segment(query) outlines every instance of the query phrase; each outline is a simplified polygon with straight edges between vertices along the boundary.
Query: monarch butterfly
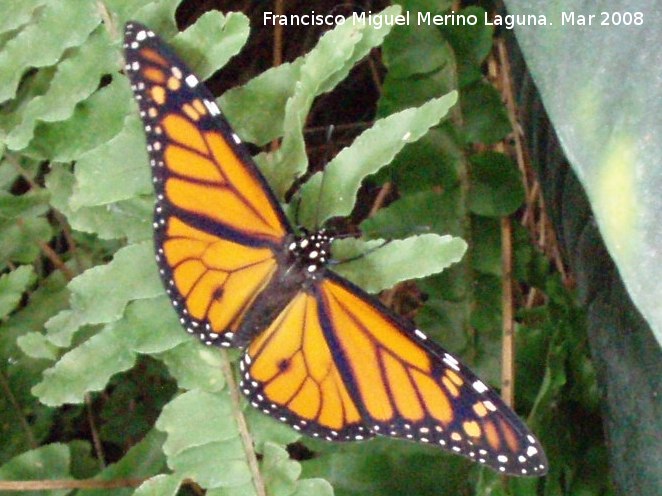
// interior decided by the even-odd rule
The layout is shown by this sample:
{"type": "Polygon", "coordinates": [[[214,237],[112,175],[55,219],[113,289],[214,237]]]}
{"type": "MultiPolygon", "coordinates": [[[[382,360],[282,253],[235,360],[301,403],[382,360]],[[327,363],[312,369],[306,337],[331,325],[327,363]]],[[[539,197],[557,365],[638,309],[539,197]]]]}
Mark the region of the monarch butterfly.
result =
{"type": "Polygon", "coordinates": [[[501,399],[456,358],[362,290],[327,268],[332,237],[324,231],[297,235],[242,141],[228,125],[210,92],[158,36],[138,22],[128,22],[125,31],[125,67],[137,101],[145,132],[156,194],[154,224],[156,259],[165,288],[186,330],[208,345],[246,348],[240,364],[241,388],[253,406],[311,436],[336,441],[362,440],[381,435],[433,444],[505,473],[515,475],[543,475],[547,469],[546,458],[538,441],[501,399]]]}

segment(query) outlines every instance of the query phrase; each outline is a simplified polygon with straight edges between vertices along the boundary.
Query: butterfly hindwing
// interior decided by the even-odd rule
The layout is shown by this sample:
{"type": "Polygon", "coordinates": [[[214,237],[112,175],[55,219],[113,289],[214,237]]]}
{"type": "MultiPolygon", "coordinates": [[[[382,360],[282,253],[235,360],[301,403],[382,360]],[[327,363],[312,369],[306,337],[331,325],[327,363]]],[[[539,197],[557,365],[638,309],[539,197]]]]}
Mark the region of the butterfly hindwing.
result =
{"type": "Polygon", "coordinates": [[[301,291],[293,297],[290,303],[265,331],[258,336],[248,347],[241,363],[242,382],[241,387],[254,406],[307,434],[329,440],[352,440],[371,437],[371,433],[364,427],[362,417],[338,367],[335,354],[325,337],[321,326],[318,302],[314,295],[301,291]]]}
{"type": "Polygon", "coordinates": [[[431,341],[419,330],[393,313],[357,287],[331,272],[317,288],[324,333],[346,366],[342,368],[347,382],[353,385],[354,395],[368,427],[379,434],[434,444],[505,473],[520,475],[534,475],[546,469],[546,461],[541,447],[523,423],[500,398],[455,357],[431,341]]]}
{"type": "Polygon", "coordinates": [[[157,260],[164,283],[186,329],[208,344],[229,345],[253,301],[268,284],[278,268],[275,253],[291,230],[283,213],[247,150],[222,116],[212,96],[177,56],[149,29],[137,23],[128,23],[125,35],[126,70],[140,108],[157,198],[154,221],[157,260]]]}
{"type": "Polygon", "coordinates": [[[545,472],[546,462],[541,447],[522,422],[503,402],[500,398],[455,357],[427,339],[423,333],[398,317],[360,289],[328,271],[326,276],[306,291],[301,291],[274,323],[249,346],[242,365],[244,391],[256,406],[307,433],[335,440],[360,440],[377,434],[437,445],[505,473],[520,475],[536,475],[545,472]]]}

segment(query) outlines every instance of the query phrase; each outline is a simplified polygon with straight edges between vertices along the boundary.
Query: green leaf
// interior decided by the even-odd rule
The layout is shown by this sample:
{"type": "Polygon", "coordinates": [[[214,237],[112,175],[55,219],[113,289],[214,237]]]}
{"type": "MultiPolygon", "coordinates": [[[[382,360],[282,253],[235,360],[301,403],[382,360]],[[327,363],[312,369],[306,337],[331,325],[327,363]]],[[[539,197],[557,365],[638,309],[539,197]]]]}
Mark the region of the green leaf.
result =
{"type": "Polygon", "coordinates": [[[153,234],[151,215],[153,208],[153,198],[134,198],[112,204],[93,207],[84,207],[73,211],[69,204],[69,200],[73,193],[75,182],[74,176],[62,166],[53,169],[46,179],[46,186],[51,195],[51,204],[65,215],[72,228],[82,232],[96,233],[101,239],[112,239],[127,238],[128,243],[134,243],[152,238],[153,234]]]}
{"type": "Polygon", "coordinates": [[[451,24],[440,26],[440,31],[452,47],[455,54],[459,83],[461,88],[482,79],[481,65],[489,54],[493,47],[493,27],[485,25],[486,11],[480,7],[470,6],[457,12],[458,15],[470,16],[474,15],[479,21],[475,26],[451,24]]]}
{"type": "Polygon", "coordinates": [[[122,317],[125,307],[130,301],[145,298],[151,298],[163,294],[163,289],[157,276],[151,243],[142,243],[134,245],[130,245],[117,251],[112,262],[89,269],[72,280],[68,286],[71,293],[71,308],[61,312],[46,323],[49,339],[58,346],[69,346],[72,337],[79,328],[88,324],[102,324],[116,321],[122,317]]]}
{"type": "Polygon", "coordinates": [[[33,270],[32,266],[22,266],[8,273],[0,276],[0,319],[6,317],[10,312],[14,310],[20,301],[23,293],[27,290],[28,286],[34,283],[36,276],[33,270]]]}
{"type": "Polygon", "coordinates": [[[40,159],[48,159],[59,162],[67,162],[76,160],[85,153],[108,141],[120,132],[124,125],[125,117],[129,111],[131,91],[124,77],[115,76],[109,84],[101,88],[84,101],[78,103],[73,112],[72,116],[65,121],[49,123],[45,122],[38,122],[35,130],[34,137],[30,144],[23,152],[30,156],[35,156],[40,159]]]}
{"type": "Polygon", "coordinates": [[[163,288],[157,275],[156,265],[154,259],[152,242],[144,242],[127,246],[117,251],[112,261],[106,265],[93,267],[71,281],[68,287],[72,294],[71,301],[72,309],[83,316],[83,321],[88,324],[93,324],[113,322],[121,317],[128,302],[132,300],[154,297],[163,294],[163,288]]]}
{"type": "Polygon", "coordinates": [[[217,11],[209,11],[197,19],[195,23],[179,34],[172,41],[172,46],[180,56],[201,80],[206,80],[215,72],[226,64],[230,58],[236,54],[246,42],[249,32],[249,22],[247,17],[240,13],[232,12],[225,16],[217,11]]]}
{"type": "Polygon", "coordinates": [[[17,219],[23,217],[34,217],[45,214],[48,209],[48,204],[49,196],[47,191],[35,191],[33,190],[21,195],[14,195],[0,190],[0,218],[5,219],[17,219]]]}
{"type": "Polygon", "coordinates": [[[263,145],[283,135],[283,125],[285,106],[287,101],[293,93],[304,58],[299,58],[291,63],[285,63],[270,69],[257,76],[244,85],[226,91],[218,100],[219,105],[233,128],[243,140],[258,145],[263,145]],[[260,118],[256,119],[259,114],[260,118]]]}
{"type": "Polygon", "coordinates": [[[343,259],[349,258],[381,244],[380,241],[361,242],[360,240],[352,239],[341,240],[334,244],[334,258],[341,262],[337,267],[336,271],[368,292],[375,293],[391,287],[400,281],[424,277],[441,271],[462,258],[467,246],[463,239],[431,234],[427,234],[394,241],[357,260],[342,263],[343,259]]]}
{"type": "Polygon", "coordinates": [[[384,63],[389,69],[389,78],[402,79],[418,75],[427,75],[438,70],[448,62],[448,52],[442,48],[445,42],[441,33],[437,27],[433,26],[411,24],[396,27],[388,38],[384,45],[384,63]],[[426,57],[421,57],[420,53],[425,53],[426,57]]]}
{"type": "Polygon", "coordinates": [[[143,482],[133,494],[135,496],[177,496],[181,483],[181,479],[176,476],[163,474],[159,474],[143,482]]]}
{"type": "Polygon", "coordinates": [[[167,456],[169,466],[174,469],[176,474],[193,479],[205,487],[235,487],[248,484],[251,479],[251,475],[244,451],[234,419],[228,392],[210,393],[192,390],[171,401],[163,410],[155,427],[167,433],[168,437],[164,445],[164,452],[167,456]]]}
{"type": "Polygon", "coordinates": [[[524,200],[524,189],[522,184],[521,175],[517,167],[509,158],[502,154],[491,152],[487,152],[470,157],[472,181],[468,199],[469,207],[475,214],[492,217],[500,217],[512,214],[520,207],[524,200]]]}
{"type": "Polygon", "coordinates": [[[20,124],[13,129],[7,137],[6,142],[9,149],[18,150],[25,148],[33,137],[35,127],[39,121],[48,122],[62,121],[72,116],[77,103],[89,97],[98,86],[102,76],[107,73],[113,72],[116,61],[116,49],[110,45],[106,31],[103,27],[99,27],[92,33],[87,41],[71,55],[59,63],[46,93],[30,100],[18,113],[20,124]]]}
{"type": "Polygon", "coordinates": [[[501,244],[501,229],[500,222],[496,219],[478,216],[472,217],[471,230],[472,249],[471,256],[471,263],[474,270],[499,277],[502,275],[501,244]]]}
{"type": "Polygon", "coordinates": [[[114,138],[85,154],[78,160],[75,171],[76,183],[73,196],[69,200],[70,207],[75,211],[83,207],[97,206],[134,198],[139,195],[152,194],[152,187],[145,143],[143,127],[137,114],[133,113],[126,118],[123,130],[114,138]]]}
{"type": "MultiPolygon", "coordinates": [[[[419,140],[406,146],[394,159],[390,164],[381,171],[377,177],[376,181],[391,181],[397,184],[398,190],[401,196],[418,192],[428,192],[432,189],[441,188],[445,191],[457,188],[459,181],[459,174],[465,165],[465,153],[459,145],[453,131],[448,122],[444,122],[440,126],[433,128],[419,140]]],[[[459,210],[455,209],[455,218],[459,210]]]]}
{"type": "Polygon", "coordinates": [[[96,5],[92,2],[81,3],[77,0],[50,0],[43,8],[38,10],[38,14],[32,17],[33,22],[26,25],[12,39],[7,42],[0,53],[0,103],[13,98],[20,79],[27,69],[45,67],[55,64],[66,49],[82,45],[89,35],[100,22],[96,5]]]}
{"type": "Polygon", "coordinates": [[[460,104],[464,121],[463,129],[466,141],[473,143],[494,143],[503,139],[511,132],[511,126],[506,111],[499,94],[494,87],[483,81],[479,81],[467,87],[463,88],[460,94],[460,104]]]}
{"type": "Polygon", "coordinates": [[[40,252],[39,243],[47,243],[50,239],[52,235],[52,230],[47,220],[42,217],[36,217],[16,220],[4,221],[0,219],[0,239],[2,239],[0,246],[0,262],[5,263],[10,262],[26,264],[32,263],[39,256],[40,252]]]}
{"type": "Polygon", "coordinates": [[[136,354],[127,349],[124,342],[114,331],[112,325],[106,327],[79,346],[66,353],[54,366],[44,372],[43,380],[32,389],[32,393],[39,397],[41,402],[50,406],[57,406],[67,403],[82,403],[86,392],[99,391],[105,388],[110,377],[117,373],[131,368],[135,362],[136,354]]]}
{"type": "Polygon", "coordinates": [[[300,475],[302,470],[300,464],[290,459],[288,452],[283,447],[270,443],[266,443],[264,449],[263,457],[261,465],[261,470],[263,475],[264,481],[269,493],[275,496],[284,496],[292,494],[296,487],[296,480],[300,475]]]}
{"type": "Polygon", "coordinates": [[[52,344],[41,332],[31,332],[25,334],[17,339],[17,344],[26,356],[37,359],[41,358],[53,361],[57,358],[57,347],[52,344]]]}
{"type": "Polygon", "coordinates": [[[225,381],[221,371],[221,356],[216,349],[204,346],[196,340],[191,339],[180,327],[178,333],[185,338],[185,342],[166,352],[161,357],[170,373],[177,381],[179,387],[186,389],[198,389],[209,392],[219,392],[225,387],[225,381]]]}
{"type": "Polygon", "coordinates": [[[177,455],[189,449],[206,445],[210,443],[224,441],[238,437],[238,432],[232,415],[230,399],[227,391],[220,393],[212,393],[196,390],[192,390],[181,395],[170,402],[163,410],[156,424],[157,429],[167,433],[168,437],[163,447],[164,453],[169,457],[177,455]]]}
{"type": "Polygon", "coordinates": [[[438,193],[434,191],[424,191],[403,196],[386,207],[379,210],[372,216],[361,223],[361,230],[368,236],[372,238],[381,236],[390,239],[407,237],[418,231],[430,232],[439,234],[460,232],[460,222],[457,218],[458,204],[459,200],[457,188],[438,193]]]}
{"type": "MultiPolygon", "coordinates": [[[[0,467],[0,480],[6,481],[35,480],[63,480],[72,479],[70,472],[70,453],[67,445],[58,443],[44,446],[26,452],[14,458],[0,467]]],[[[69,493],[69,490],[55,490],[48,493],[54,496],[63,496],[69,493]]],[[[36,496],[44,493],[40,491],[22,492],[22,494],[36,496]]]]}
{"type": "MultiPolygon", "coordinates": [[[[351,55],[356,52],[362,55],[373,46],[380,43],[389,29],[380,29],[376,34],[370,24],[348,22],[337,26],[324,34],[314,49],[305,56],[293,94],[288,100],[285,107],[283,144],[275,154],[275,160],[262,162],[262,169],[277,197],[282,198],[295,179],[305,172],[308,164],[303,136],[303,129],[306,117],[316,96],[330,90],[345,76],[357,60],[351,55]],[[363,39],[366,32],[373,35],[363,39]]],[[[391,7],[387,12],[398,12],[400,7],[391,7]]]]}
{"type": "Polygon", "coordinates": [[[391,439],[378,438],[367,442],[335,444],[318,442],[306,442],[313,447],[316,454],[313,458],[302,462],[304,477],[321,477],[330,482],[336,493],[348,496],[397,496],[402,495],[431,496],[473,494],[470,487],[470,464],[461,458],[443,452],[437,448],[430,446],[424,446],[391,439]]]}
{"type": "Polygon", "coordinates": [[[391,161],[396,154],[409,142],[414,141],[421,137],[445,115],[456,100],[456,93],[451,93],[443,97],[432,100],[420,107],[406,110],[377,121],[372,127],[361,134],[350,147],[343,149],[326,167],[324,173],[317,173],[301,188],[302,204],[302,224],[308,226],[319,225],[329,218],[335,216],[346,216],[351,213],[360,184],[365,177],[376,172],[391,161]]]}
{"type": "Polygon", "coordinates": [[[252,479],[243,451],[243,446],[239,437],[235,437],[222,441],[210,442],[204,445],[185,450],[169,459],[169,465],[178,476],[189,478],[194,480],[205,488],[232,487],[245,484],[252,479]]]}
{"type": "Polygon", "coordinates": [[[0,18],[0,33],[4,34],[5,33],[16,29],[29,22],[34,13],[35,10],[48,1],[46,0],[26,0],[19,2],[9,2],[3,3],[3,14],[0,18]]]}
{"type": "Polygon", "coordinates": [[[123,318],[116,325],[115,332],[125,340],[126,346],[138,353],[145,354],[155,354],[170,350],[185,342],[191,341],[180,324],[169,300],[166,295],[160,295],[155,298],[139,299],[129,303],[123,318]]]}
{"type": "MultiPolygon", "coordinates": [[[[182,0],[165,0],[153,1],[146,3],[140,0],[129,0],[130,5],[126,6],[117,6],[123,10],[121,17],[124,23],[130,20],[137,20],[148,26],[155,32],[160,34],[164,39],[169,40],[179,33],[175,16],[176,11],[182,0]]],[[[112,2],[116,1],[123,3],[128,0],[107,0],[112,2]]]]}
{"type": "MultiPolygon", "coordinates": [[[[162,445],[165,438],[163,434],[153,429],[137,443],[129,449],[127,453],[117,462],[109,465],[99,472],[95,478],[99,480],[109,480],[150,477],[164,470],[166,464],[162,449],[162,445]]],[[[113,496],[127,496],[135,494],[131,488],[113,490],[113,496]]],[[[97,496],[101,493],[97,490],[83,490],[76,492],[77,496],[97,496]]],[[[163,476],[158,475],[149,480],[153,480],[163,476]]],[[[155,493],[159,496],[168,493],[155,493]]],[[[156,487],[163,487],[161,484],[156,487]]],[[[148,481],[141,486],[145,485],[148,481]]]]}

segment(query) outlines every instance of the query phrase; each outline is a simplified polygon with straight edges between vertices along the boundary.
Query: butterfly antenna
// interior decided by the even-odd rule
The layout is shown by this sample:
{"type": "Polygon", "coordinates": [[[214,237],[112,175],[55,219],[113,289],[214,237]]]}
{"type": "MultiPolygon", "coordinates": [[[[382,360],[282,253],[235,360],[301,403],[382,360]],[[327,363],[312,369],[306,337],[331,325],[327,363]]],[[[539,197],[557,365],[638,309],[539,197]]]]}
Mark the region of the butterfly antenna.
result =
{"type": "MultiPolygon", "coordinates": [[[[323,160],[324,166],[322,170],[322,177],[319,190],[318,199],[316,206],[314,221],[314,229],[316,232],[319,228],[319,224],[320,210],[321,200],[323,197],[323,192],[325,183],[326,175],[326,166],[328,162],[328,147],[325,153],[326,155],[323,160]]],[[[327,129],[326,138],[326,142],[327,146],[331,141],[331,139],[335,126],[334,125],[329,125],[327,129]]]]}
{"type": "Polygon", "coordinates": [[[300,194],[298,194],[292,201],[296,202],[295,203],[294,210],[294,223],[297,228],[301,227],[300,226],[300,220],[299,218],[301,202],[302,198],[300,194]]]}
{"type": "MultiPolygon", "coordinates": [[[[358,260],[367,256],[377,250],[382,248],[391,242],[390,238],[389,240],[384,240],[378,245],[374,247],[370,248],[364,252],[355,256],[341,260],[329,260],[328,265],[338,265],[358,260]]],[[[342,238],[342,236],[339,236],[335,239],[342,238]]]]}

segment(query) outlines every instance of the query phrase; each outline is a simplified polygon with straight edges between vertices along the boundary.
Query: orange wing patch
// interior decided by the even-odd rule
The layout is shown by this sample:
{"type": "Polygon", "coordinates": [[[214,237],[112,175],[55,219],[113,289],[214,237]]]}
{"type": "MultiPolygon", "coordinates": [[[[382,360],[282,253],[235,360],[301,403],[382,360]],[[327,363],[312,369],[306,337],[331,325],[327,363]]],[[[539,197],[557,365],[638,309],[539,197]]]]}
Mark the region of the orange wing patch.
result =
{"type": "Polygon", "coordinates": [[[333,277],[318,282],[318,289],[323,333],[329,341],[337,344],[339,361],[347,365],[339,370],[346,384],[355,385],[355,389],[350,388],[367,427],[375,433],[440,445],[451,451],[489,465],[502,472],[534,475],[545,470],[544,456],[539,444],[498,396],[449,353],[428,341],[424,334],[412,327],[393,320],[385,310],[358,289],[333,277]]]}
{"type": "Polygon", "coordinates": [[[286,232],[262,185],[249,171],[218,131],[200,131],[191,120],[192,106],[188,113],[166,115],[160,122],[169,140],[165,144],[163,155],[165,167],[173,174],[165,180],[165,191],[167,199],[174,205],[184,210],[208,217],[227,227],[254,235],[278,239],[282,238],[286,232]]]}
{"type": "MultiPolygon", "coordinates": [[[[187,74],[183,65],[175,64],[164,54],[151,47],[145,46],[132,53],[137,59],[125,67],[135,82],[132,87],[141,106],[141,116],[149,122],[145,128],[148,138],[148,145],[157,181],[157,189],[164,192],[165,200],[185,211],[206,217],[227,228],[235,230],[246,236],[253,236],[278,242],[288,233],[288,229],[249,156],[240,157],[237,152],[238,138],[226,126],[218,126],[221,121],[220,110],[192,74],[187,74]]],[[[142,42],[154,36],[152,32],[144,31],[142,42]]],[[[130,44],[140,45],[137,40],[130,44]]]]}
{"type": "Polygon", "coordinates": [[[241,387],[250,398],[253,405],[289,424],[298,430],[303,430],[316,437],[338,440],[367,438],[371,435],[362,425],[362,420],[356,405],[341,375],[322,330],[319,319],[318,304],[315,297],[300,291],[272,324],[250,344],[241,365],[243,378],[241,387]]]}
{"type": "Polygon", "coordinates": [[[267,248],[255,248],[244,246],[197,229],[174,216],[169,218],[158,260],[162,267],[166,267],[170,274],[168,293],[176,304],[185,308],[179,312],[189,333],[200,334],[201,340],[224,343],[232,339],[246,310],[271,279],[277,268],[273,252],[267,248]]]}
{"type": "Polygon", "coordinates": [[[392,424],[397,418],[413,424],[423,421],[428,416],[435,418],[439,426],[446,427],[453,417],[448,391],[429,377],[432,373],[432,363],[426,351],[405,334],[373,306],[358,297],[345,288],[329,280],[321,282],[322,297],[328,313],[330,325],[349,364],[348,370],[356,384],[367,414],[379,424],[392,424]]]}

